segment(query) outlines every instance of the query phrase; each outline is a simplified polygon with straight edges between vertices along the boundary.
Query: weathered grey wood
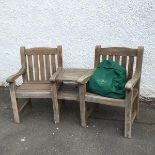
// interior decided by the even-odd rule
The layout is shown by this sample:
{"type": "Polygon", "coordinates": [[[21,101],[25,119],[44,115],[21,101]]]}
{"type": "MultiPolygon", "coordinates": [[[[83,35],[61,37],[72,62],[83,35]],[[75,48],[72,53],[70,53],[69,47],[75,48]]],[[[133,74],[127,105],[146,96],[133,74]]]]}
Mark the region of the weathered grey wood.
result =
{"type": "Polygon", "coordinates": [[[124,100],[122,99],[123,100],[119,99],[114,99],[105,97],[91,93],[89,93],[87,92],[85,96],[85,101],[90,102],[98,103],[103,104],[110,105],[118,107],[125,107],[124,100]]]}
{"type": "Polygon", "coordinates": [[[46,64],[45,62],[46,66],[46,80],[49,80],[50,76],[50,66],[49,55],[45,55],[45,60],[46,64]]]}
{"type": "Polygon", "coordinates": [[[60,72],[58,77],[57,78],[58,81],[65,81],[72,82],[76,82],[84,75],[90,71],[90,72],[93,70],[87,69],[62,69],[61,72],[60,72]]]}
{"type": "Polygon", "coordinates": [[[29,74],[29,81],[33,81],[34,80],[33,75],[33,70],[32,59],[32,55],[28,55],[28,60],[29,74]]]}
{"type": "Polygon", "coordinates": [[[113,60],[113,55],[109,55],[109,60],[113,60]]]}
{"type": "Polygon", "coordinates": [[[58,99],[70,100],[79,101],[79,100],[78,85],[74,83],[65,84],[65,83],[62,85],[61,85],[58,91],[58,99]]]}
{"type": "MultiPolygon", "coordinates": [[[[121,47],[103,48],[102,49],[100,45],[96,46],[94,67],[96,67],[100,62],[100,56],[105,57],[103,58],[108,57],[109,60],[113,60],[114,55],[115,57],[115,61],[122,65],[123,67],[128,68],[128,79],[130,79],[126,84],[125,86],[126,90],[126,96],[124,100],[121,100],[104,97],[99,95],[94,95],[96,94],[86,92],[85,97],[85,101],[90,102],[94,102],[96,103],[125,108],[125,137],[131,138],[131,127],[134,120],[134,119],[138,117],[139,111],[139,91],[140,85],[141,71],[142,65],[143,51],[143,47],[139,47],[138,49],[133,49],[121,47]],[[134,57],[137,57],[136,62],[136,69],[134,75],[133,74],[134,61],[134,57]],[[129,57],[129,62],[127,67],[127,65],[127,57],[129,57]]],[[[85,75],[79,80],[78,81],[80,84],[84,84],[89,80],[90,76],[89,74],[85,73],[85,75]]]]}
{"type": "Polygon", "coordinates": [[[132,56],[129,57],[128,71],[128,80],[132,78],[133,72],[133,71],[134,57],[132,56]]]}
{"type": "Polygon", "coordinates": [[[15,84],[14,83],[10,83],[9,90],[10,88],[10,94],[12,106],[14,118],[15,123],[20,123],[19,113],[19,109],[18,108],[16,96],[15,91],[15,84]]]}
{"type": "Polygon", "coordinates": [[[52,83],[51,90],[52,90],[52,94],[51,98],[52,96],[53,105],[54,117],[54,121],[55,123],[59,123],[60,121],[60,112],[58,100],[57,93],[57,87],[56,83],[52,83]]]}
{"type": "MultiPolygon", "coordinates": [[[[140,46],[138,47],[137,56],[136,68],[137,72],[139,72],[141,74],[142,67],[143,57],[144,47],[142,46],[140,46]]],[[[140,94],[138,90],[138,94],[136,98],[135,105],[136,103],[135,109],[136,107],[136,119],[140,118],[139,117],[139,96],[140,94]]],[[[141,78],[139,78],[139,79],[136,86],[137,89],[140,90],[140,82],[141,78]]]]}
{"type": "Polygon", "coordinates": [[[58,67],[63,67],[62,56],[62,46],[58,45],[60,46],[57,46],[57,55],[58,67]]]}
{"type": "Polygon", "coordinates": [[[12,75],[7,78],[6,82],[11,83],[15,82],[15,80],[26,72],[26,69],[21,68],[16,74],[12,75]]]}
{"type": "Polygon", "coordinates": [[[105,60],[106,60],[106,55],[102,55],[102,61],[105,60]]]}
{"type": "Polygon", "coordinates": [[[100,54],[109,55],[114,55],[125,56],[129,55],[127,56],[136,56],[137,54],[137,49],[134,49],[122,47],[111,47],[107,48],[101,48],[101,50],[100,54]]]}
{"type": "MultiPolygon", "coordinates": [[[[95,60],[94,67],[95,69],[98,65],[100,61],[100,54],[101,46],[99,45],[98,44],[95,48],[95,60]]],[[[103,54],[102,55],[103,57],[103,54]]]]}
{"type": "Polygon", "coordinates": [[[45,55],[56,54],[56,48],[49,48],[41,47],[43,48],[39,47],[41,48],[34,48],[26,49],[25,51],[25,55],[45,55]]]}
{"type": "MultiPolygon", "coordinates": [[[[55,55],[51,55],[51,61],[52,69],[52,73],[53,75],[56,71],[56,66],[55,59],[55,55]]],[[[59,61],[59,63],[63,63],[61,62],[59,61]]],[[[61,64],[58,65],[61,66],[61,64]]]]}
{"type": "Polygon", "coordinates": [[[96,106],[95,104],[87,103],[86,117],[86,122],[90,116],[93,112],[95,110],[96,106]]]}
{"type": "Polygon", "coordinates": [[[127,56],[122,56],[122,60],[121,65],[125,68],[126,68],[127,56]]]}
{"type": "Polygon", "coordinates": [[[118,64],[120,61],[120,56],[119,55],[115,55],[115,60],[118,64]]]}
{"type": "Polygon", "coordinates": [[[21,113],[25,110],[28,105],[30,105],[29,102],[29,100],[26,100],[19,108],[19,112],[21,113]]]}
{"type": "Polygon", "coordinates": [[[34,55],[34,63],[35,77],[35,81],[39,81],[39,73],[38,60],[38,55],[34,55]]]}
{"type": "MultiPolygon", "coordinates": [[[[49,79],[50,79],[50,70],[54,65],[54,69],[53,69],[55,73],[54,78],[56,78],[57,73],[55,57],[58,56],[59,63],[60,66],[62,66],[62,58],[59,58],[60,57],[62,56],[62,50],[58,50],[61,52],[59,53],[57,49],[58,48],[35,48],[25,49],[25,47],[21,47],[20,49],[21,57],[21,62],[22,68],[15,74],[9,77],[7,80],[10,86],[10,93],[12,105],[13,109],[14,119],[16,123],[19,123],[20,121],[19,113],[23,113],[22,112],[28,104],[29,105],[31,106],[31,98],[52,98],[51,84],[49,79]],[[23,82],[21,86],[17,87],[17,89],[15,89],[15,81],[19,76],[23,76],[23,82]],[[18,108],[17,101],[18,98],[25,98],[28,100],[22,106],[18,108]],[[51,55],[53,61],[50,64],[49,55],[51,55]],[[29,76],[29,82],[28,79],[28,74],[29,76]],[[44,58],[45,55],[45,60],[44,58]]],[[[63,48],[60,45],[61,49],[63,48]]],[[[53,74],[52,71],[51,74],[53,74]]]]}
{"type": "Polygon", "coordinates": [[[80,105],[80,111],[81,121],[81,125],[82,127],[86,127],[86,104],[85,106],[86,102],[85,104],[85,98],[86,86],[84,85],[79,85],[79,91],[80,105]]]}
{"type": "Polygon", "coordinates": [[[25,51],[25,47],[21,47],[20,49],[21,61],[22,68],[25,69],[25,73],[22,74],[23,79],[24,83],[26,81],[28,81],[27,73],[26,68],[27,68],[26,63],[26,58],[25,51]]]}
{"type": "Polygon", "coordinates": [[[135,110],[132,114],[132,118],[131,123],[133,124],[134,121],[136,117],[136,112],[135,110]]]}
{"type": "Polygon", "coordinates": [[[125,107],[126,105],[125,110],[125,137],[130,138],[131,138],[131,134],[132,120],[132,100],[133,92],[131,91],[126,91],[126,94],[125,107]]]}
{"type": "Polygon", "coordinates": [[[40,68],[41,80],[45,81],[43,80],[45,80],[45,75],[44,66],[44,62],[43,55],[39,55],[40,64],[40,68]]]}

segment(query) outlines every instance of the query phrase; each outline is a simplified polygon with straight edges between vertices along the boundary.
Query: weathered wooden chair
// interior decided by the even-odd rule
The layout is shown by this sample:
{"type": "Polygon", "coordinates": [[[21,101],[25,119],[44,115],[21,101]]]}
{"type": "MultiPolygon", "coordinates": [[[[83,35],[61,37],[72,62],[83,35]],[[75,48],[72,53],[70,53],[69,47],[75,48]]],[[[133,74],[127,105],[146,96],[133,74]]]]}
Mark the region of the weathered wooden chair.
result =
{"type": "Polygon", "coordinates": [[[105,97],[98,95],[96,95],[92,93],[86,92],[86,83],[89,79],[91,75],[90,73],[86,74],[77,81],[81,84],[80,88],[82,93],[81,92],[80,99],[81,105],[83,105],[83,113],[82,117],[83,123],[82,123],[85,128],[86,124],[86,107],[85,102],[93,102],[97,103],[125,108],[125,137],[131,138],[131,130],[132,124],[135,118],[138,118],[139,112],[139,95],[140,87],[141,71],[142,67],[143,51],[143,47],[138,47],[138,49],[125,48],[123,47],[101,48],[101,46],[96,46],[95,53],[95,62],[94,67],[96,68],[101,61],[107,59],[112,60],[117,62],[127,69],[128,77],[128,81],[125,86],[126,90],[126,96],[124,100],[122,99],[114,99],[105,97]]]}
{"type": "MultiPolygon", "coordinates": [[[[20,123],[20,115],[24,108],[25,109],[26,105],[31,104],[30,99],[33,98],[52,98],[51,84],[49,80],[52,75],[55,76],[56,70],[59,70],[59,68],[62,68],[62,48],[61,46],[57,46],[57,48],[35,48],[25,49],[25,47],[21,47],[20,49],[21,59],[21,69],[15,74],[11,76],[6,80],[9,84],[10,93],[12,105],[13,112],[14,116],[14,120],[16,123],[20,123]],[[22,75],[23,83],[18,87],[16,87],[16,84],[15,80],[22,75]],[[16,100],[20,98],[26,98],[26,102],[24,102],[20,107],[16,100]]],[[[53,108],[55,108],[55,105],[53,105],[53,108]]]]}

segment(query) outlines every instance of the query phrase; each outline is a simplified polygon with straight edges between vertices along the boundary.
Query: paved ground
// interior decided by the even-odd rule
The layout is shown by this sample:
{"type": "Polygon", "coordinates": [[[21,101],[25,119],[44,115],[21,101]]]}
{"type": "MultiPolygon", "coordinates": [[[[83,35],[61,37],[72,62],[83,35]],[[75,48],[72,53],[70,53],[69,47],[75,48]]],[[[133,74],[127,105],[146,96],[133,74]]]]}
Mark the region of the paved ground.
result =
{"type": "Polygon", "coordinates": [[[123,133],[124,123],[123,121],[124,111],[119,108],[115,108],[106,106],[100,106],[100,109],[98,113],[94,113],[90,119],[89,126],[85,129],[80,127],[79,114],[79,107],[78,103],[74,102],[65,102],[62,107],[61,112],[61,124],[53,124],[53,113],[51,109],[51,105],[50,101],[45,99],[39,100],[37,99],[32,101],[33,105],[33,109],[27,108],[23,115],[21,124],[14,124],[12,117],[12,112],[10,104],[10,100],[8,91],[4,91],[0,90],[0,155],[45,155],[104,155],[155,155],[155,105],[141,104],[141,111],[140,120],[134,123],[133,130],[133,139],[127,139],[123,137],[123,133]]]}

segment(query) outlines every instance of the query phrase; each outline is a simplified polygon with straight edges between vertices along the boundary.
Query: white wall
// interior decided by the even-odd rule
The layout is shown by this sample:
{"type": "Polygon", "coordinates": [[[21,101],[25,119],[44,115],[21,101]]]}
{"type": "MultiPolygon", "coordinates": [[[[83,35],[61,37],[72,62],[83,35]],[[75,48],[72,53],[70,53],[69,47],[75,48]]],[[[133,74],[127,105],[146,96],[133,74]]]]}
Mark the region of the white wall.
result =
{"type": "Polygon", "coordinates": [[[141,94],[146,97],[155,97],[155,42],[155,0],[0,0],[0,85],[6,85],[5,80],[11,74],[17,71],[20,67],[19,47],[23,45],[27,47],[40,46],[50,46],[63,45],[64,67],[77,67],[88,68],[93,67],[94,51],[95,44],[100,44],[103,46],[127,46],[136,48],[139,45],[144,45],[145,47],[144,61],[142,77],[141,94]]]}

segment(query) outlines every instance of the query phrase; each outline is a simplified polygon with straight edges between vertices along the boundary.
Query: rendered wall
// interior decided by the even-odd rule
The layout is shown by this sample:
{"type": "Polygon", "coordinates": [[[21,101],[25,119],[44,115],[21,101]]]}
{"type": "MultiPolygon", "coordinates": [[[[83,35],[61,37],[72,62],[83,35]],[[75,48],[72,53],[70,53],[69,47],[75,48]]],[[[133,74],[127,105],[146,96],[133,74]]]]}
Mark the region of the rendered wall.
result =
{"type": "Polygon", "coordinates": [[[16,72],[20,67],[20,59],[19,50],[20,46],[32,47],[37,46],[50,46],[63,45],[63,49],[64,67],[76,67],[89,68],[93,67],[94,55],[94,49],[96,44],[100,44],[105,47],[110,46],[126,46],[135,48],[139,45],[144,45],[145,48],[141,88],[141,95],[147,97],[155,97],[155,29],[155,0],[75,0],[0,0],[0,85],[6,85],[5,80],[11,74],[16,72]]]}

